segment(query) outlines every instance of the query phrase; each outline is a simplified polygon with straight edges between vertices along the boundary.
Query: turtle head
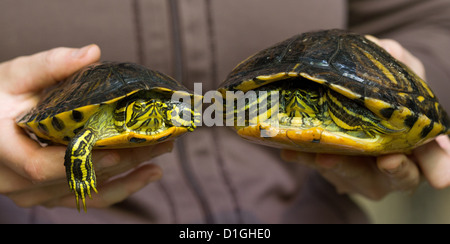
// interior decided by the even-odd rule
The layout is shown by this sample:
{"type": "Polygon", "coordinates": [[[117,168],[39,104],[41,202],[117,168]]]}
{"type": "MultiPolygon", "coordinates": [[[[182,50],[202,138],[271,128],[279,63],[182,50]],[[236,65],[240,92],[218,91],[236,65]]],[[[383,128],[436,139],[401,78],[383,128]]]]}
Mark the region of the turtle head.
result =
{"type": "Polygon", "coordinates": [[[284,90],[285,108],[286,113],[291,117],[301,117],[301,114],[316,115],[319,111],[319,104],[320,96],[318,91],[310,89],[298,88],[290,90],[284,90]]]}
{"type": "Polygon", "coordinates": [[[130,103],[129,103],[126,109],[126,113],[125,124],[128,129],[136,131],[145,131],[154,132],[159,130],[165,126],[167,108],[167,106],[164,102],[159,99],[152,99],[148,100],[142,99],[138,99],[130,103]]]}

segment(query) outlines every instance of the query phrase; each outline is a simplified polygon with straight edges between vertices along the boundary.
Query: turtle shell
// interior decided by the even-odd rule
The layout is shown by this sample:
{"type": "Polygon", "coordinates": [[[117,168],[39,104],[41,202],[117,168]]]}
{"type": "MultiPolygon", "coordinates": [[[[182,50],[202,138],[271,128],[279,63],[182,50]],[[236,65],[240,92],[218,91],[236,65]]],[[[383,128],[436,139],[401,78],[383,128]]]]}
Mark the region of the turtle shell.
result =
{"type": "Polygon", "coordinates": [[[278,81],[288,80],[297,77],[296,82],[312,82],[320,85],[325,89],[330,89],[344,96],[353,102],[367,109],[381,120],[385,121],[396,128],[395,133],[379,135],[369,139],[361,139],[349,136],[344,133],[338,134],[319,127],[304,129],[265,128],[275,130],[275,136],[264,137],[260,132],[262,124],[237,129],[242,137],[264,144],[300,150],[323,152],[358,154],[375,154],[406,151],[427,141],[440,134],[448,134],[450,125],[449,118],[427,83],[402,63],[395,59],[382,48],[360,35],[340,30],[327,30],[300,34],[259,52],[237,65],[218,90],[225,95],[226,91],[247,91],[257,89],[268,85],[282,84],[278,81]]]}
{"type": "MultiPolygon", "coordinates": [[[[156,90],[170,94],[175,92],[191,94],[184,86],[172,78],[160,72],[151,70],[143,66],[132,63],[102,62],[90,65],[80,70],[65,80],[46,90],[37,105],[27,113],[18,119],[17,124],[38,137],[39,141],[49,143],[53,142],[67,144],[97,110],[101,104],[109,104],[141,91],[156,90]]],[[[135,134],[131,135],[126,133],[96,142],[96,147],[125,147],[132,142],[145,142],[149,144],[182,134],[187,129],[178,127],[173,127],[166,131],[154,136],[150,136],[135,134]]]]}

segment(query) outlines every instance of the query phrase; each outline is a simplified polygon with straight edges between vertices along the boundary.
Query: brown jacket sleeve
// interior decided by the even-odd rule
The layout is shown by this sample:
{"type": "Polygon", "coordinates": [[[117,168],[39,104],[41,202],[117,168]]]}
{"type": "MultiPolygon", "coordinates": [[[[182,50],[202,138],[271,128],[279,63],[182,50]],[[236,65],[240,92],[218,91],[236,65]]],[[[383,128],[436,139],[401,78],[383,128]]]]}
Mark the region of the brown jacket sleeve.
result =
{"type": "Polygon", "coordinates": [[[450,96],[447,94],[450,88],[450,0],[349,0],[349,28],[356,32],[372,34],[380,38],[389,38],[397,40],[407,49],[422,61],[425,66],[426,72],[426,78],[437,95],[440,101],[447,111],[450,111],[450,96]]]}

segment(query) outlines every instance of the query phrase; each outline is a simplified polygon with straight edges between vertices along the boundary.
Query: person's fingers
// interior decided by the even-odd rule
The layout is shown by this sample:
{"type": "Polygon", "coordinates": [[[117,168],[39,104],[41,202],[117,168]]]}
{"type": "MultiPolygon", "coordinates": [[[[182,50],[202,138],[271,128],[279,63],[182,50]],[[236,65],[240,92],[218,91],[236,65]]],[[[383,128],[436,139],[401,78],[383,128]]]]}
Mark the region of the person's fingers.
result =
{"type": "Polygon", "coordinates": [[[365,38],[378,45],[379,46],[381,46],[380,39],[376,38],[375,36],[369,35],[365,35],[365,38]]]}
{"type": "MultiPolygon", "coordinates": [[[[88,210],[89,212],[89,208],[102,208],[107,207],[122,201],[148,184],[160,179],[162,175],[162,171],[160,167],[156,165],[151,164],[147,165],[144,165],[124,176],[113,180],[98,187],[99,193],[97,194],[93,194],[92,199],[87,199],[88,210]]],[[[52,200],[44,204],[44,206],[51,207],[58,206],[62,206],[74,208],[76,205],[73,194],[72,195],[68,195],[59,199],[52,200]]]]}
{"type": "MultiPolygon", "coordinates": [[[[64,158],[66,147],[62,146],[56,146],[42,147],[28,136],[21,128],[17,127],[14,121],[18,114],[35,104],[38,91],[67,77],[84,66],[97,61],[100,56],[100,49],[95,45],[90,45],[80,49],[66,48],[57,48],[29,56],[20,57],[8,62],[0,63],[0,86],[2,90],[1,99],[4,104],[15,104],[14,110],[5,105],[0,116],[0,128],[4,128],[0,137],[1,151],[0,177],[7,180],[7,184],[0,185],[0,192],[7,195],[21,206],[31,206],[45,202],[61,197],[74,198],[73,194],[69,191],[65,177],[64,158]]],[[[154,146],[137,149],[110,150],[96,157],[99,161],[100,168],[111,170],[105,176],[105,180],[136,167],[139,164],[154,157],[172,150],[172,143],[165,143],[154,146]]],[[[143,186],[149,180],[161,177],[161,171],[159,167],[153,166],[144,166],[138,170],[134,170],[127,176],[106,183],[113,188],[122,182],[127,186],[124,190],[117,189],[112,199],[122,199],[143,186]]]]}
{"type": "Polygon", "coordinates": [[[5,195],[14,192],[19,191],[33,187],[33,183],[28,179],[18,174],[11,169],[7,167],[0,163],[0,194],[4,194],[5,195]]]}
{"type": "Polygon", "coordinates": [[[316,163],[323,169],[329,170],[337,174],[347,178],[352,178],[367,177],[363,174],[367,171],[367,166],[372,164],[376,161],[374,157],[366,156],[341,155],[334,154],[317,154],[316,163]]]}
{"type": "MultiPolygon", "coordinates": [[[[2,163],[16,172],[20,175],[36,183],[41,182],[58,179],[65,177],[64,158],[66,146],[56,146],[42,147],[36,142],[29,138],[21,129],[11,125],[12,121],[0,121],[0,126],[8,127],[13,129],[4,131],[4,135],[0,138],[0,142],[3,146],[1,149],[2,163]]],[[[153,146],[138,148],[110,150],[106,150],[103,153],[102,150],[94,151],[93,156],[93,163],[99,161],[99,167],[102,167],[102,164],[109,165],[123,162],[123,172],[133,167],[126,164],[131,161],[135,165],[172,150],[173,146],[173,142],[165,142],[153,146]]]]}
{"type": "Polygon", "coordinates": [[[281,157],[284,161],[288,162],[292,162],[301,163],[306,165],[312,168],[316,168],[317,166],[315,163],[316,154],[314,153],[301,152],[292,150],[285,149],[281,149],[281,157]]]}
{"type": "MultiPolygon", "coordinates": [[[[450,155],[445,149],[440,146],[443,142],[438,143],[436,140],[434,140],[413,150],[413,154],[417,160],[420,167],[425,177],[432,186],[438,189],[442,189],[450,186],[450,155]]],[[[440,140],[448,140],[442,137],[441,136],[440,140]]]]}
{"type": "Polygon", "coordinates": [[[394,190],[407,191],[415,189],[419,185],[420,181],[420,172],[416,164],[409,158],[404,154],[391,154],[377,157],[377,165],[379,169],[384,175],[388,177],[389,186],[390,190],[394,190]]]}
{"type": "Polygon", "coordinates": [[[56,48],[49,51],[45,51],[34,55],[21,57],[0,64],[0,86],[2,89],[1,99],[5,106],[0,115],[0,128],[2,128],[2,137],[0,137],[2,161],[6,166],[12,169],[20,175],[35,182],[41,182],[59,178],[64,174],[63,163],[59,164],[58,162],[62,162],[65,150],[65,147],[49,147],[43,148],[25,134],[23,130],[17,127],[15,123],[15,118],[28,107],[32,106],[35,101],[29,97],[25,97],[19,93],[33,92],[52,84],[59,80],[64,78],[82,67],[99,59],[101,53],[97,45],[90,45],[81,49],[67,48],[56,48]],[[7,104],[14,105],[9,107],[7,104]]]}
{"type": "Polygon", "coordinates": [[[167,141],[153,145],[144,147],[127,148],[123,149],[118,149],[119,154],[120,154],[123,159],[123,160],[127,160],[131,164],[141,163],[152,159],[163,154],[171,152],[173,150],[174,142],[172,141],[167,141]]]}
{"type": "MultiPolygon", "coordinates": [[[[5,194],[19,206],[24,207],[28,207],[45,203],[57,204],[59,198],[69,198],[74,199],[74,195],[70,191],[65,177],[48,182],[36,184],[4,167],[0,166],[0,177],[4,177],[8,184],[4,185],[0,185],[0,193],[5,194]]],[[[173,142],[165,142],[153,146],[143,147],[138,149],[133,152],[134,156],[130,157],[130,153],[126,153],[126,149],[120,150],[96,150],[96,156],[93,156],[94,166],[96,166],[96,171],[100,173],[99,182],[106,181],[110,178],[127,171],[135,167],[139,164],[172,150],[173,142]],[[106,170],[107,174],[101,172],[106,170]]],[[[100,198],[102,203],[111,202],[107,199],[120,199],[127,196],[127,192],[131,193],[145,186],[146,182],[155,180],[160,178],[162,173],[160,168],[153,165],[142,167],[141,173],[130,173],[129,177],[123,178],[127,185],[126,188],[112,189],[116,186],[122,181],[117,181],[113,184],[107,183],[105,185],[100,183],[98,189],[102,195],[105,188],[108,192],[105,194],[111,194],[113,197],[100,198]],[[145,180],[145,175],[149,176],[149,179],[145,180]],[[138,182],[132,182],[133,179],[138,182]]],[[[76,206],[74,200],[69,206],[76,206]]],[[[63,160],[59,163],[63,166],[63,160]]]]}
{"type": "Polygon", "coordinates": [[[14,121],[4,120],[0,120],[0,128],[12,128],[2,130],[2,135],[0,138],[0,146],[1,144],[0,153],[2,155],[1,162],[8,167],[22,176],[35,182],[42,182],[54,179],[60,178],[65,175],[65,172],[63,163],[65,151],[65,146],[56,146],[42,147],[36,142],[30,138],[19,128],[15,126],[14,121]]]}
{"type": "Polygon", "coordinates": [[[61,179],[56,181],[47,183],[43,185],[41,184],[36,185],[34,184],[24,190],[12,192],[4,195],[9,197],[17,205],[21,207],[30,207],[43,204],[54,199],[58,199],[70,195],[75,199],[74,194],[70,192],[66,179],[61,179]]]}
{"type": "Polygon", "coordinates": [[[323,177],[335,185],[339,193],[357,193],[374,200],[379,200],[389,193],[398,190],[404,191],[416,189],[420,181],[420,173],[415,163],[403,154],[395,154],[376,157],[360,156],[334,155],[318,154],[316,158],[316,162],[319,167],[319,171],[323,177]]]}
{"type": "Polygon", "coordinates": [[[133,171],[127,175],[123,177],[113,180],[107,183],[100,188],[101,194],[97,194],[93,200],[93,204],[90,205],[93,207],[106,207],[124,200],[132,194],[136,192],[144,187],[150,183],[159,180],[162,176],[162,170],[159,166],[152,164],[144,165],[133,171]]]}
{"type": "Polygon", "coordinates": [[[376,166],[376,157],[360,156],[334,155],[321,155],[318,159],[318,164],[322,164],[322,169],[319,171],[323,177],[333,184],[336,188],[337,192],[342,193],[355,194],[359,194],[373,200],[379,200],[392,191],[389,186],[389,182],[380,173],[376,166]]]}
{"type": "Polygon", "coordinates": [[[346,155],[322,154],[317,154],[316,159],[316,164],[319,166],[318,171],[324,178],[335,186],[337,192],[341,194],[348,193],[357,193],[373,199],[372,192],[368,185],[373,179],[373,175],[371,169],[373,162],[363,157],[350,156],[346,155]]]}
{"type": "Polygon", "coordinates": [[[173,147],[173,141],[168,141],[154,145],[143,147],[131,148],[125,149],[105,150],[99,150],[94,152],[93,156],[93,160],[97,174],[97,181],[102,182],[107,180],[112,177],[125,172],[131,169],[144,162],[149,161],[153,158],[172,151],[173,147]]]}
{"type": "Polygon", "coordinates": [[[6,62],[0,63],[0,85],[4,90],[13,94],[19,94],[37,91],[55,83],[67,77],[81,68],[91,63],[98,61],[100,57],[100,50],[97,45],[93,44],[79,49],[77,48],[69,48],[61,47],[42,52],[29,56],[22,56],[6,62]]]}
{"type": "Polygon", "coordinates": [[[450,154],[450,139],[448,135],[441,135],[435,138],[436,141],[442,149],[446,151],[446,152],[450,154]]]}

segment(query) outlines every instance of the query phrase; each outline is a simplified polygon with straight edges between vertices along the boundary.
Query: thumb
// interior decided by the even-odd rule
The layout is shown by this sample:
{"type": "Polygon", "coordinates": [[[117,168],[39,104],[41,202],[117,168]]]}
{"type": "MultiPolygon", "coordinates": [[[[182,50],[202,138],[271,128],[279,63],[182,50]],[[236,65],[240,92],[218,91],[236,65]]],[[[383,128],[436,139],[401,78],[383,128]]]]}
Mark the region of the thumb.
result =
{"type": "Polygon", "coordinates": [[[98,61],[100,57],[100,50],[97,45],[93,44],[80,48],[72,48],[60,47],[27,56],[18,57],[10,61],[0,63],[0,87],[4,90],[12,94],[20,94],[37,91],[53,84],[67,77],[81,68],[91,63],[98,61]]]}

